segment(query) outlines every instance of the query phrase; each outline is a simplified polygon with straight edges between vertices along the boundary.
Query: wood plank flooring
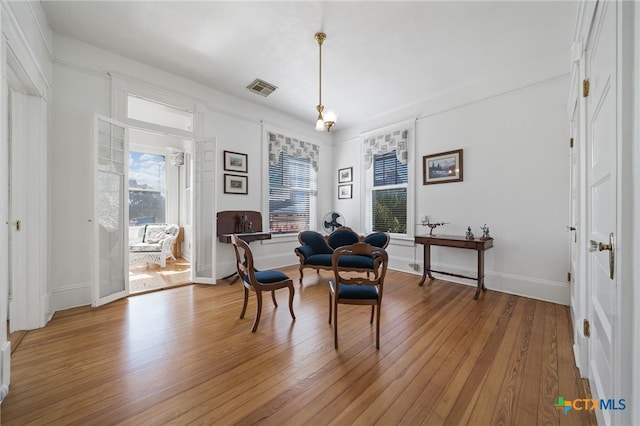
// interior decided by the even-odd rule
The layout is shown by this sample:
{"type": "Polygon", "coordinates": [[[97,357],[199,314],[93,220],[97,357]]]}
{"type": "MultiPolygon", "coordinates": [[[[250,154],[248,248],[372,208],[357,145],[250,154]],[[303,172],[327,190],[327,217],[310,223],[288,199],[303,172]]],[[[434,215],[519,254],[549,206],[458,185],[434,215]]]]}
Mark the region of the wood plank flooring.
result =
{"type": "Polygon", "coordinates": [[[595,425],[594,412],[572,410],[566,415],[554,407],[559,395],[568,400],[587,397],[574,363],[568,307],[490,291],[473,301],[474,288],[437,280],[423,287],[417,286],[418,276],[389,270],[382,304],[381,349],[375,350],[375,327],[369,324],[369,307],[339,306],[339,350],[334,350],[332,330],[328,322],[328,272],[307,273],[303,285],[297,285],[297,267],[281,269],[294,278],[296,322],[288,315],[286,290],[277,291],[278,308],[274,308],[269,296],[265,296],[261,323],[256,333],[250,333],[256,304],[253,294],[245,319],[239,320],[243,288],[221,280],[217,286],[191,285],[138,295],[95,309],[85,307],[58,313],[45,328],[28,332],[12,356],[11,389],[1,407],[2,425],[51,424],[101,425],[106,424],[152,425],[162,424],[369,425],[462,425],[595,425]]]}

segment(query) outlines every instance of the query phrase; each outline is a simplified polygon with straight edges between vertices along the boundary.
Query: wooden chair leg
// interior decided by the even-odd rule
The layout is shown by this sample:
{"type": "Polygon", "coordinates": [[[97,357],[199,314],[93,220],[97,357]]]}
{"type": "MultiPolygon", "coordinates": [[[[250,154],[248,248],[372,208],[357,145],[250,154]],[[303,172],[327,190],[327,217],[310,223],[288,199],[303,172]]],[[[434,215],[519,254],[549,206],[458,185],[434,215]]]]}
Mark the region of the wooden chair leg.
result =
{"type": "Polygon", "coordinates": [[[290,287],[289,285],[289,308],[291,315],[292,319],[295,320],[296,318],[293,309],[293,301],[295,293],[295,290],[292,284],[290,287]]]}
{"type": "Polygon", "coordinates": [[[254,322],[253,327],[251,331],[254,332],[257,330],[260,319],[262,308],[262,295],[260,291],[256,290],[257,303],[257,307],[256,316],[254,322]]]}
{"type": "Polygon", "coordinates": [[[370,320],[370,324],[373,324],[374,314],[375,309],[375,305],[372,305],[371,312],[370,320]]]}
{"type": "Polygon", "coordinates": [[[302,284],[303,276],[303,269],[301,266],[299,269],[300,274],[299,283],[302,284]]]}
{"type": "Polygon", "coordinates": [[[338,315],[337,310],[338,312],[337,305],[335,305],[333,310],[334,318],[333,317],[334,322],[333,327],[334,325],[334,345],[335,349],[338,349],[338,321],[337,317],[338,315]]]}
{"type": "Polygon", "coordinates": [[[275,296],[275,290],[272,290],[271,293],[273,302],[275,307],[277,308],[278,306],[275,296]]]}
{"type": "Polygon", "coordinates": [[[376,322],[376,349],[379,349],[380,345],[380,304],[377,305],[376,322]]]}
{"type": "Polygon", "coordinates": [[[243,319],[245,315],[248,302],[249,289],[245,286],[243,286],[243,305],[240,316],[240,319],[243,319]]]}

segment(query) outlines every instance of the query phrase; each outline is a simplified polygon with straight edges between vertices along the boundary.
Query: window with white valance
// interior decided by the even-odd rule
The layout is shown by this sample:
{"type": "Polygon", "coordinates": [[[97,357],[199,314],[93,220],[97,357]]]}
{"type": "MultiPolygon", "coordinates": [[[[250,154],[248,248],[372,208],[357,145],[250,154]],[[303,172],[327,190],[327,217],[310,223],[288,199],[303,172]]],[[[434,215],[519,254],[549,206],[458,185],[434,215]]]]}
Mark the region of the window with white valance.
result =
{"type": "Polygon", "coordinates": [[[384,133],[371,137],[364,138],[363,147],[363,161],[365,172],[365,183],[366,191],[365,195],[367,228],[371,231],[375,231],[406,235],[408,230],[407,221],[408,205],[407,201],[409,178],[408,158],[409,130],[403,129],[384,133]]]}
{"type": "Polygon", "coordinates": [[[294,233],[310,229],[312,224],[316,223],[317,180],[319,149],[317,145],[277,133],[268,133],[269,189],[268,201],[269,211],[269,232],[274,233],[294,233]]]}

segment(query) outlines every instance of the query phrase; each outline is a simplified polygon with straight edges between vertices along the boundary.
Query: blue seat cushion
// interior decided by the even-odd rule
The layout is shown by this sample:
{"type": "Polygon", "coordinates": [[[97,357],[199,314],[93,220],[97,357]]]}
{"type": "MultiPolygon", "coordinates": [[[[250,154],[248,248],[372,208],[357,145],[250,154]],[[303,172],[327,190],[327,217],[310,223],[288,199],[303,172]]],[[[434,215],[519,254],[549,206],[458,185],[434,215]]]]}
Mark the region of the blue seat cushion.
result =
{"type": "Polygon", "coordinates": [[[338,298],[345,299],[362,299],[360,300],[371,299],[376,300],[378,297],[378,292],[376,286],[363,285],[351,284],[353,285],[340,284],[338,291],[338,298]]]}
{"type": "Polygon", "coordinates": [[[315,254],[305,258],[304,265],[315,265],[320,266],[331,267],[332,263],[332,254],[315,254]]]}
{"type": "MultiPolygon", "coordinates": [[[[290,279],[287,275],[279,271],[275,270],[265,270],[261,271],[256,271],[255,274],[257,281],[264,284],[274,283],[290,279]]],[[[245,276],[244,278],[247,283],[249,283],[249,277],[245,276]]]]}

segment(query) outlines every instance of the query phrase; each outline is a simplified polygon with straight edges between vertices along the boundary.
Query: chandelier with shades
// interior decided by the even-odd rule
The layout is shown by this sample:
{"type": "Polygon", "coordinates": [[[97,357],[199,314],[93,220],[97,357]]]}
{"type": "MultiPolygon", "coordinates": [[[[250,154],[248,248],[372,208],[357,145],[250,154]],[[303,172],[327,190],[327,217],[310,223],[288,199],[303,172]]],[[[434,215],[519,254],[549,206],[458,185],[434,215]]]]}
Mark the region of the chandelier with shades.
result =
{"type": "Polygon", "coordinates": [[[318,116],[316,123],[315,130],[320,131],[329,131],[336,122],[337,118],[335,111],[329,109],[325,111],[322,102],[322,44],[326,38],[326,34],[321,32],[315,33],[315,39],[319,46],[319,101],[317,106],[318,116]]]}

